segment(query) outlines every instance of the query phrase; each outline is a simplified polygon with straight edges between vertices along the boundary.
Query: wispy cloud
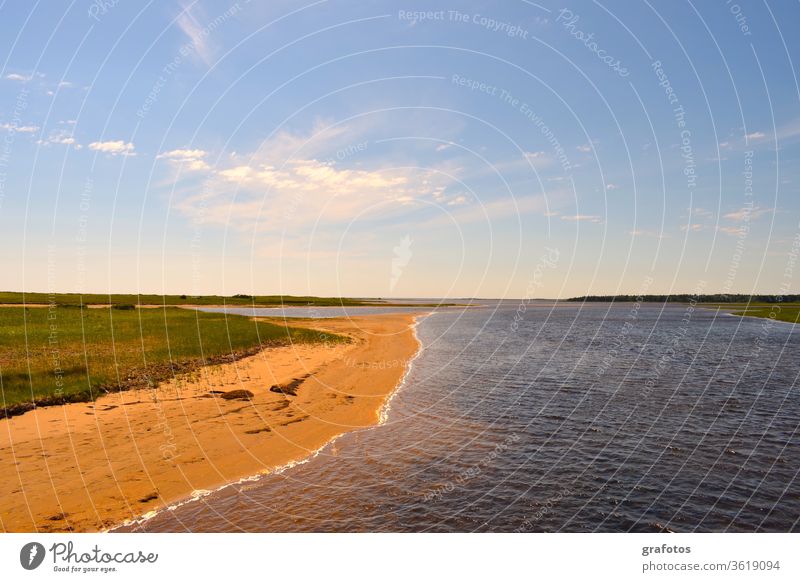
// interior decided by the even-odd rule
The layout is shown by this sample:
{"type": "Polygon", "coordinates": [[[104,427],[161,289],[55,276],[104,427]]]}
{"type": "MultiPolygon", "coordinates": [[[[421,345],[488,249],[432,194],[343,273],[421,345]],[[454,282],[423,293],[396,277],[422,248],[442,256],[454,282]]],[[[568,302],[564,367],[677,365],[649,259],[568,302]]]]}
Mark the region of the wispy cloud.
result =
{"type": "Polygon", "coordinates": [[[602,222],[601,216],[593,215],[575,214],[573,215],[564,215],[560,217],[562,220],[569,221],[581,222],[600,223],[602,222]]]}
{"type": "Polygon", "coordinates": [[[157,159],[165,159],[180,166],[182,168],[192,171],[202,171],[209,170],[210,166],[206,163],[204,159],[208,154],[206,151],[198,149],[178,149],[158,154],[157,159]]]}
{"type": "Polygon", "coordinates": [[[212,32],[216,31],[229,19],[239,13],[242,8],[238,2],[231,5],[221,12],[209,18],[198,0],[192,3],[182,2],[183,9],[176,21],[177,26],[189,40],[182,48],[182,53],[195,54],[206,66],[210,66],[214,63],[215,48],[211,41],[212,32]]]}
{"type": "Polygon", "coordinates": [[[50,134],[47,138],[41,139],[36,142],[40,145],[62,145],[71,146],[75,149],[81,149],[82,147],[71,134],[65,131],[57,131],[50,134]]]}
{"type": "Polygon", "coordinates": [[[765,138],[766,134],[762,132],[758,131],[745,135],[745,137],[749,140],[760,140],[765,138]]]}
{"type": "Polygon", "coordinates": [[[749,220],[754,220],[764,215],[773,211],[773,209],[755,206],[753,207],[744,207],[738,210],[723,215],[726,219],[738,222],[749,220]]]}
{"type": "Polygon", "coordinates": [[[379,165],[350,167],[341,162],[329,161],[348,143],[360,141],[350,127],[330,127],[319,124],[308,134],[282,132],[264,141],[255,153],[230,155],[226,164],[212,169],[205,165],[206,151],[181,149],[163,153],[159,157],[175,162],[193,164],[195,168],[208,170],[202,193],[195,192],[176,200],[177,209],[188,216],[195,217],[202,213],[204,221],[243,230],[251,229],[281,231],[289,225],[296,228],[316,224],[322,227],[352,221],[355,216],[363,220],[383,216],[395,216],[418,209],[423,205],[466,205],[470,201],[464,196],[448,196],[443,192],[453,180],[454,168],[448,165],[427,169],[384,167],[379,165]]]}
{"type": "Polygon", "coordinates": [[[116,155],[131,156],[136,155],[134,151],[134,144],[120,140],[115,141],[93,142],[88,145],[89,149],[116,156],[116,155]]]}
{"type": "Polygon", "coordinates": [[[27,82],[31,80],[33,76],[28,76],[20,74],[14,73],[10,73],[5,76],[5,79],[18,82],[27,82]]]}
{"type": "Polygon", "coordinates": [[[643,237],[659,239],[665,239],[670,238],[669,235],[659,232],[648,230],[639,229],[636,229],[629,231],[629,235],[636,237],[643,237]]]}
{"type": "Polygon", "coordinates": [[[14,124],[6,123],[0,123],[0,130],[11,132],[24,133],[34,133],[41,129],[37,126],[19,126],[14,124]]]}

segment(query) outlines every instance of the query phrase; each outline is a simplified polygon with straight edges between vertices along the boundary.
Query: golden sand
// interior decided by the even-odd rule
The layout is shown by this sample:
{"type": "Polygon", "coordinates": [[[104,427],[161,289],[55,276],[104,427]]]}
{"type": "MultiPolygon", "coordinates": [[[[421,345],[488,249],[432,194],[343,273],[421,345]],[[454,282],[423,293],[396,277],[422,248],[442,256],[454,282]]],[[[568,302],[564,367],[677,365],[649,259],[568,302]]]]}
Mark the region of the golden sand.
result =
{"type": "Polygon", "coordinates": [[[93,402],[41,408],[0,422],[0,531],[94,531],[106,529],[188,497],[194,491],[211,489],[300,460],[344,432],[376,424],[381,407],[399,383],[418,346],[412,327],[414,315],[387,315],[305,321],[302,326],[352,336],[352,344],[304,345],[266,349],[256,355],[228,364],[204,367],[192,374],[174,378],[155,389],[133,390],[105,396],[93,402]],[[222,392],[249,390],[253,397],[225,399],[222,392]],[[274,385],[297,386],[279,393],[269,389],[274,385]],[[381,366],[382,361],[402,364],[381,366]]]}

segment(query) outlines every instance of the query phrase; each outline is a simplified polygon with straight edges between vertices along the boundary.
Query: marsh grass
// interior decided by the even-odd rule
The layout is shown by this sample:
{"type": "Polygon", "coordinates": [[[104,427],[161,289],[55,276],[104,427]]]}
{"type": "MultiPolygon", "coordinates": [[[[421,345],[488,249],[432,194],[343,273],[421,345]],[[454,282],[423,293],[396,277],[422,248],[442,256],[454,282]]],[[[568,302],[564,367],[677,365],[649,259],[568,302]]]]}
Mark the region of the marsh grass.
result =
{"type": "Polygon", "coordinates": [[[717,309],[731,314],[740,316],[764,318],[791,323],[800,323],[800,302],[771,303],[755,302],[749,303],[727,303],[703,304],[702,307],[712,309],[717,309]]]}
{"type": "Polygon", "coordinates": [[[794,323],[800,323],[800,303],[789,303],[769,305],[765,304],[759,305],[736,305],[736,304],[721,306],[735,315],[774,319],[780,321],[794,323]]]}
{"type": "Polygon", "coordinates": [[[179,373],[193,372],[203,365],[227,362],[255,353],[264,347],[286,345],[293,343],[337,343],[348,340],[344,337],[272,322],[255,321],[246,317],[227,314],[201,312],[173,307],[154,309],[133,309],[122,307],[111,309],[89,309],[65,306],[53,306],[46,308],[0,307],[0,410],[10,415],[22,413],[34,406],[91,400],[106,392],[154,385],[179,373]]]}
{"type": "Polygon", "coordinates": [[[377,301],[345,298],[302,296],[285,296],[275,295],[255,296],[240,294],[229,296],[206,295],[200,296],[141,294],[112,294],[26,293],[2,291],[0,295],[0,304],[51,304],[75,306],[88,305],[153,305],[160,306],[183,305],[219,305],[242,306],[345,306],[374,305],[377,301]]]}

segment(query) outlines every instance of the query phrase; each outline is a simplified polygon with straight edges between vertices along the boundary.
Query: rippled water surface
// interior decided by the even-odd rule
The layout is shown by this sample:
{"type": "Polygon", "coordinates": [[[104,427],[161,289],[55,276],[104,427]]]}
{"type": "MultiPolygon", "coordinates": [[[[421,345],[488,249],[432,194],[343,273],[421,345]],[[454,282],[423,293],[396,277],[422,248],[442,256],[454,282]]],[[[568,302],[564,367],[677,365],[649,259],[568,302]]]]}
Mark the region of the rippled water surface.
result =
{"type": "Polygon", "coordinates": [[[790,324],[732,316],[683,305],[662,306],[625,304],[562,305],[505,303],[481,308],[438,312],[419,323],[418,334],[424,347],[391,405],[385,425],[343,436],[307,463],[244,485],[233,486],[160,515],[145,523],[148,531],[662,531],[791,531],[799,529],[800,507],[800,395],[797,388],[800,369],[800,329],[790,324]]]}

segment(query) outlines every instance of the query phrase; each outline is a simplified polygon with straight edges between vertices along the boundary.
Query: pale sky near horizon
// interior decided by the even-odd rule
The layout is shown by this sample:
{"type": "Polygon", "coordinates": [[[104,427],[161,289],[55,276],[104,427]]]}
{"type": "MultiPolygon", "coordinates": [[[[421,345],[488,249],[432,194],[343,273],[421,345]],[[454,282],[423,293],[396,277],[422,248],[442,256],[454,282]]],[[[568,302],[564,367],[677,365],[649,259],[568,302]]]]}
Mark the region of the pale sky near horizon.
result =
{"type": "Polygon", "coordinates": [[[800,169],[800,93],[795,67],[800,61],[800,40],[790,27],[800,21],[800,3],[741,1],[543,2],[294,2],[200,1],[140,3],[106,0],[53,3],[0,1],[0,219],[1,291],[298,294],[385,297],[566,297],[583,294],[728,292],[791,293],[800,291],[800,169]]]}

